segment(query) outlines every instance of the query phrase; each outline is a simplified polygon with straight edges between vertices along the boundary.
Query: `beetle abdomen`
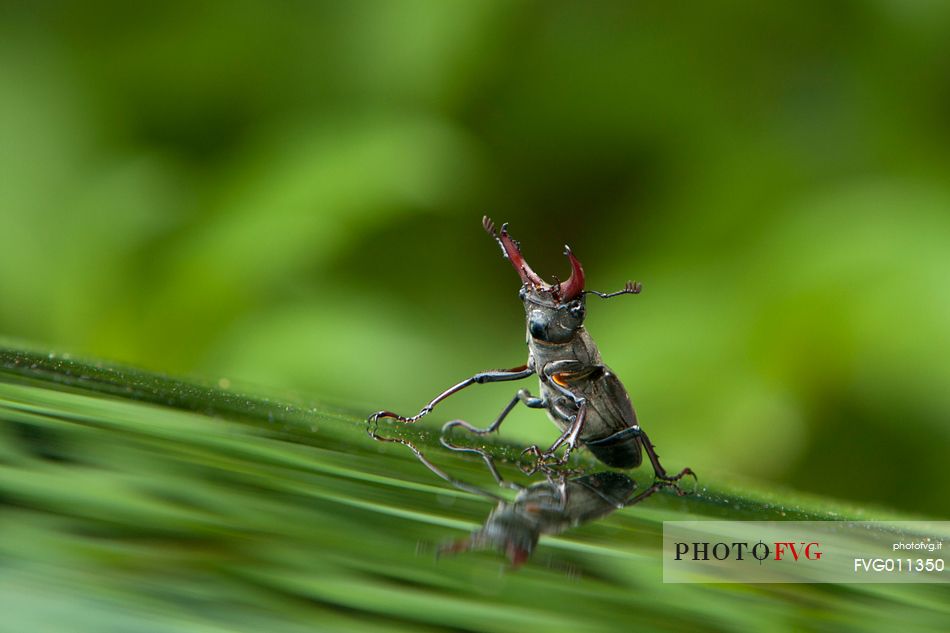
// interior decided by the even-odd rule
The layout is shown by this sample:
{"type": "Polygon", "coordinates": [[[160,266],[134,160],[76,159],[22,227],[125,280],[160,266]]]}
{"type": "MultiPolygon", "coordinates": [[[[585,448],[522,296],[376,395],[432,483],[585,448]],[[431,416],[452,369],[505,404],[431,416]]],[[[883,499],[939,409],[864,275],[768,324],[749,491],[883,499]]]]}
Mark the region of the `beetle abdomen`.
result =
{"type": "Polygon", "coordinates": [[[593,441],[589,440],[583,442],[598,460],[611,467],[618,468],[633,468],[638,466],[642,459],[641,447],[639,439],[640,432],[638,427],[629,427],[605,438],[593,441]]]}

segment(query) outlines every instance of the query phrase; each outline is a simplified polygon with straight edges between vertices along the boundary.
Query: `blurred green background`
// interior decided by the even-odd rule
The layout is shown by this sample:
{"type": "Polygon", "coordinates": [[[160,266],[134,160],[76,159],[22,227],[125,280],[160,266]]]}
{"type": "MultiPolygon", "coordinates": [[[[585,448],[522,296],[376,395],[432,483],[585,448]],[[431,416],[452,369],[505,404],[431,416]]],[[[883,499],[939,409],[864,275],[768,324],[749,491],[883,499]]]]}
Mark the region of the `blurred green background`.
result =
{"type": "MultiPolygon", "coordinates": [[[[690,465],[706,479],[749,479],[947,519],[950,434],[950,83],[950,4],[937,2],[844,2],[586,3],[495,1],[487,2],[169,2],[147,7],[112,1],[0,4],[0,335],[81,355],[109,358],[171,373],[247,382],[337,400],[367,412],[384,407],[410,414],[441,389],[479,370],[518,365],[526,356],[517,276],[479,226],[483,213],[509,223],[531,264],[543,276],[568,274],[561,244],[571,243],[596,290],[616,290],[629,278],[643,281],[643,295],[590,304],[588,324],[607,361],[625,381],[641,419],[671,470],[690,465]]],[[[432,424],[456,417],[487,423],[509,399],[513,387],[494,385],[461,394],[432,416],[432,424]]],[[[556,433],[542,413],[519,410],[503,430],[508,437],[542,443],[556,433]]]]}

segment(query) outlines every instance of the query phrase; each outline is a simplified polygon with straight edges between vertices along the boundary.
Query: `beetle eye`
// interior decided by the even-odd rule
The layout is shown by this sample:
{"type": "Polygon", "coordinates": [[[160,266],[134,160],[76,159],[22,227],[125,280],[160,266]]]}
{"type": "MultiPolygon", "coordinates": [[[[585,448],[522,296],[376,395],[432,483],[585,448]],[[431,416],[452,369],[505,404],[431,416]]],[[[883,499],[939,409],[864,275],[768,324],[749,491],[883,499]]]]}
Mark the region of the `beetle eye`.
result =
{"type": "Polygon", "coordinates": [[[569,309],[570,314],[574,317],[579,319],[584,317],[585,312],[585,308],[583,304],[579,303],[574,303],[569,309]]]}
{"type": "Polygon", "coordinates": [[[527,292],[526,286],[522,286],[519,291],[519,298],[523,300],[525,299],[527,292]]]}

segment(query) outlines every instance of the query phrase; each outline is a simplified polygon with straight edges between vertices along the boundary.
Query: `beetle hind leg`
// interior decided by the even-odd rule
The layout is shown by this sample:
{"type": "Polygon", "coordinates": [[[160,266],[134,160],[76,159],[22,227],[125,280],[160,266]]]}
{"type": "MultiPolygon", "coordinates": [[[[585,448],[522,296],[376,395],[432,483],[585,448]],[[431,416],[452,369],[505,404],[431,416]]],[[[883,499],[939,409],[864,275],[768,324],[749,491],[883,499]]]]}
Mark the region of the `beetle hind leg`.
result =
{"type": "Polygon", "coordinates": [[[649,458],[654,469],[656,479],[664,482],[671,483],[678,481],[687,475],[692,476],[695,480],[699,480],[691,468],[684,468],[678,473],[674,475],[668,474],[659,461],[659,457],[655,449],[647,434],[640,429],[638,440],[649,458]]]}

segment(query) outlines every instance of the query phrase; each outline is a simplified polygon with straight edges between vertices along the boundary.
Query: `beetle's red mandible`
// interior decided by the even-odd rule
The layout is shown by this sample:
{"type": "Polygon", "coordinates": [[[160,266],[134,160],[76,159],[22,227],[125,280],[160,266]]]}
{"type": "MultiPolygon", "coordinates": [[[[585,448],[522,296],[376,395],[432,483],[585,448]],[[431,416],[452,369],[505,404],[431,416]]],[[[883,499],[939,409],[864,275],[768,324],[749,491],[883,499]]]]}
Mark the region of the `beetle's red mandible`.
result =
{"type": "Polygon", "coordinates": [[[507,233],[507,224],[502,225],[500,233],[496,233],[493,221],[489,217],[483,216],[483,225],[486,231],[494,237],[501,247],[504,254],[518,273],[523,283],[529,284],[538,290],[551,293],[556,300],[564,302],[572,300],[580,296],[584,289],[584,272],[580,262],[573,254],[569,246],[565,246],[565,252],[573,269],[570,276],[564,283],[549,284],[543,281],[529,266],[521,253],[519,244],[507,233]]]}

